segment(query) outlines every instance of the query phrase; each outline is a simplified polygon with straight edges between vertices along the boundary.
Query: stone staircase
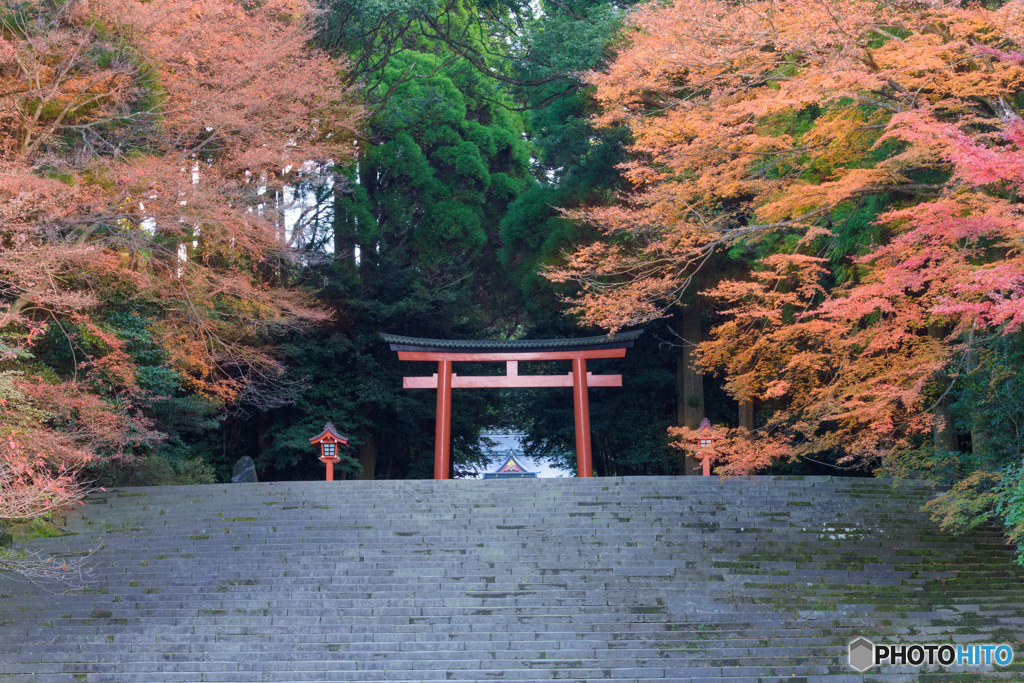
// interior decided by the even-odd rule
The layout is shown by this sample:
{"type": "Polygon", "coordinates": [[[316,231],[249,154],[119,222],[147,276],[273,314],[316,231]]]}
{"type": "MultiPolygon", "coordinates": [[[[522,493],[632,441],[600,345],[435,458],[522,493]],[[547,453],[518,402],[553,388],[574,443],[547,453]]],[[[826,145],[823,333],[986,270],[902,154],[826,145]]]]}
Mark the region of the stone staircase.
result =
{"type": "Polygon", "coordinates": [[[580,681],[783,682],[1024,681],[1024,578],[995,528],[983,528],[963,538],[940,533],[919,510],[930,489],[866,479],[762,477],[743,479],[637,477],[633,478],[459,481],[300,482],[121,489],[95,495],[68,522],[69,536],[26,542],[26,548],[67,556],[97,548],[95,579],[88,589],[60,595],[0,574],[0,681],[157,683],[177,681],[523,681],[569,679],[580,681]],[[1018,662],[1007,668],[876,667],[862,675],[847,666],[847,644],[858,635],[880,642],[1014,642],[1018,662]]]}

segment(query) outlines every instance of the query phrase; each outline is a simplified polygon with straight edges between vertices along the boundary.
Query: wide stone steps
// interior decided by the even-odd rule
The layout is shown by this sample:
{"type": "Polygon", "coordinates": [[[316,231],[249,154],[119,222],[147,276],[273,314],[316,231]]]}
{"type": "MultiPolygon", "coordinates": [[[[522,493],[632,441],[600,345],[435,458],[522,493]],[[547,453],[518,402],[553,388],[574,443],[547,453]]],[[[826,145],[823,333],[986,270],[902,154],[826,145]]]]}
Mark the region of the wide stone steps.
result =
{"type": "Polygon", "coordinates": [[[546,680],[763,682],[796,681],[862,682],[1024,680],[1024,667],[874,668],[862,677],[846,665],[847,644],[859,635],[890,642],[1016,642],[1024,658],[1024,580],[998,530],[988,526],[962,539],[940,532],[919,509],[933,492],[914,484],[897,487],[880,480],[764,478],[724,481],[696,477],[577,480],[414,482],[309,482],[113,490],[97,494],[68,521],[69,536],[31,541],[25,547],[70,558],[95,550],[96,578],[84,591],[59,595],[0,576],[0,681],[521,681],[546,680]]]}

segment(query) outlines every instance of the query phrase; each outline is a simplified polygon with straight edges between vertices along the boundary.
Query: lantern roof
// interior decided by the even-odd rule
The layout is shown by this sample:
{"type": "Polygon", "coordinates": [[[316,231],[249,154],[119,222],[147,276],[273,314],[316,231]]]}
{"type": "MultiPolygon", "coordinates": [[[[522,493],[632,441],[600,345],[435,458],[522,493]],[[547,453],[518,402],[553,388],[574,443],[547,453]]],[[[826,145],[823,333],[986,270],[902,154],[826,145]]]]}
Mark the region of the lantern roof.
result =
{"type": "Polygon", "coordinates": [[[707,417],[702,419],[702,420],[697,430],[698,434],[709,434],[712,436],[716,435],[712,427],[707,417]]]}
{"type": "Polygon", "coordinates": [[[348,439],[340,435],[336,430],[332,423],[327,422],[322,432],[316,436],[309,439],[310,443],[314,445],[326,441],[340,443],[348,447],[348,439]]]}
{"type": "Polygon", "coordinates": [[[643,329],[609,335],[564,339],[510,340],[445,340],[418,338],[380,333],[381,338],[388,343],[393,351],[449,352],[450,353],[500,353],[592,350],[631,348],[634,343],[643,333],[643,329]]]}

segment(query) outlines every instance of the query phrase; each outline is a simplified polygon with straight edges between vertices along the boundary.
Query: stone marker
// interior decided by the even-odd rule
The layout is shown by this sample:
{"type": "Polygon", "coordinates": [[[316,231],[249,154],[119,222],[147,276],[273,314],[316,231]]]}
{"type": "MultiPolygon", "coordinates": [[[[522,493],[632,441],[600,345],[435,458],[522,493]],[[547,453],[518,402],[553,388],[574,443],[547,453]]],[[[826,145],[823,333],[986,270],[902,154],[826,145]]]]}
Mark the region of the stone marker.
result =
{"type": "Polygon", "coordinates": [[[233,473],[231,483],[257,483],[258,479],[253,460],[247,456],[242,456],[236,463],[233,469],[233,473]]]}

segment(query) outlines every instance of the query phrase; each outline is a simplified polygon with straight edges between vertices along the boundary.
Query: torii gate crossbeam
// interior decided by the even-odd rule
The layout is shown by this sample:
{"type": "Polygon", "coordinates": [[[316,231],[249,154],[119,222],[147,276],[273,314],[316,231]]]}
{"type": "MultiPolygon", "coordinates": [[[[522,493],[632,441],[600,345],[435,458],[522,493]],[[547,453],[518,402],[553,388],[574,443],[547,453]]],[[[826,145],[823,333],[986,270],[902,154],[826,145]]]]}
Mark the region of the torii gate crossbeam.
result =
{"type": "Polygon", "coordinates": [[[621,358],[644,330],[613,335],[573,339],[539,340],[436,340],[380,334],[403,361],[437,361],[439,371],[431,377],[419,376],[403,377],[403,388],[437,389],[434,479],[447,479],[450,465],[451,390],[457,388],[505,388],[572,387],[573,391],[578,477],[593,477],[590,435],[588,388],[622,386],[622,375],[594,375],[586,371],[586,360],[603,358],[621,358]],[[568,360],[572,362],[572,372],[565,375],[519,375],[518,368],[519,361],[551,361],[568,360]],[[506,362],[505,376],[460,376],[453,372],[453,362],[506,362]]]}

